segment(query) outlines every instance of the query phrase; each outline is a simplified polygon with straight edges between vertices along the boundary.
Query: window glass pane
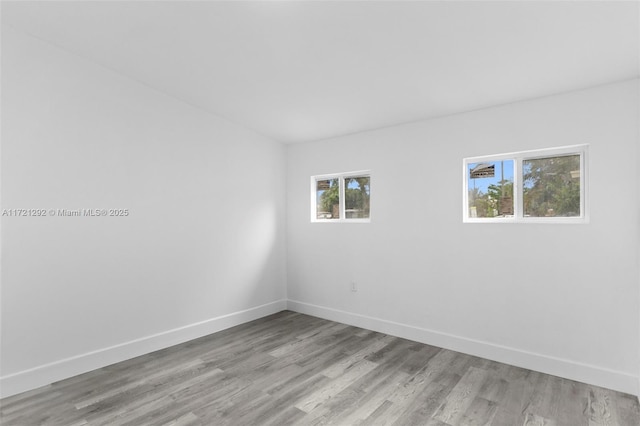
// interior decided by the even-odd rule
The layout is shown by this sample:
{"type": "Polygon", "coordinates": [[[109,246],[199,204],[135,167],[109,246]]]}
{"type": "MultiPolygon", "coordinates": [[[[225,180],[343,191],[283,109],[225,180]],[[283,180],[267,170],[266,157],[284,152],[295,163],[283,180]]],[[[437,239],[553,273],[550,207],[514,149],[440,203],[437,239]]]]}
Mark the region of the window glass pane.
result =
{"type": "Polygon", "coordinates": [[[345,178],[345,218],[349,219],[354,218],[369,218],[370,212],[370,176],[362,176],[360,177],[349,177],[345,178]]]}
{"type": "Polygon", "coordinates": [[[569,155],[545,158],[523,160],[523,191],[524,217],[580,217],[580,155],[569,155]]]}
{"type": "Polygon", "coordinates": [[[469,218],[513,217],[514,213],[513,188],[514,164],[514,160],[505,160],[501,161],[491,161],[479,163],[468,163],[467,168],[469,218]]]}
{"type": "Polygon", "coordinates": [[[339,219],[340,208],[339,205],[339,181],[338,177],[333,179],[321,180],[316,180],[316,215],[317,219],[339,219]]]}

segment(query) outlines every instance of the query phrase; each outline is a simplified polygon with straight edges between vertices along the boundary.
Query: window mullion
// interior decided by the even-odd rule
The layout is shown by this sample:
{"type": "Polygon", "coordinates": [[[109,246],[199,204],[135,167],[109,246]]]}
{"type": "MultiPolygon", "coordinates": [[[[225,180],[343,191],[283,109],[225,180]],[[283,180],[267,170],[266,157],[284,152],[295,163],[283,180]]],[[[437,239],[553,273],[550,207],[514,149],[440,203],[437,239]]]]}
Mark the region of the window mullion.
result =
{"type": "Polygon", "coordinates": [[[346,219],[345,209],[345,179],[342,175],[339,179],[339,210],[340,220],[342,221],[346,219]]]}
{"type": "Polygon", "coordinates": [[[586,218],[587,198],[587,185],[586,181],[587,177],[587,167],[586,162],[587,160],[586,155],[586,151],[583,150],[580,154],[580,177],[579,181],[580,187],[580,217],[584,219],[586,218]]]}
{"type": "Polygon", "coordinates": [[[516,219],[522,219],[524,216],[524,190],[522,162],[522,157],[515,158],[514,171],[514,208],[516,209],[515,216],[516,219]]]}

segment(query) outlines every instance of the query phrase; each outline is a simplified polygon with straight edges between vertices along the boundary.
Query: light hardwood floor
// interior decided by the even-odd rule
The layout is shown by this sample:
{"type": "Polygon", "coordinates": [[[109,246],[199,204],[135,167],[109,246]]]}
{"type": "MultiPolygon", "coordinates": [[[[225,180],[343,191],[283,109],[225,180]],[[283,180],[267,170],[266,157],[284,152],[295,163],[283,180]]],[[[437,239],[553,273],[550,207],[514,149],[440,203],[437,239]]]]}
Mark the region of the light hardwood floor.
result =
{"type": "Polygon", "coordinates": [[[487,360],[301,314],[286,311],[205,337],[78,376],[32,391],[1,400],[1,425],[8,425],[283,425],[457,425],[552,426],[640,425],[640,409],[636,398],[625,394],[487,360]]]}

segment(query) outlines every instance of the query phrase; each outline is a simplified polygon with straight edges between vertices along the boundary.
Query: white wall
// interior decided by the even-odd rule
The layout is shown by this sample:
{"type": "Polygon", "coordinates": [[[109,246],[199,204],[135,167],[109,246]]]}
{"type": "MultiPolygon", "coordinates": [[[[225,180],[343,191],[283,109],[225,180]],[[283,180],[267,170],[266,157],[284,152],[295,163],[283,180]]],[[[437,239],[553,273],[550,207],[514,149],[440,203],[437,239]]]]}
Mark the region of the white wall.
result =
{"type": "Polygon", "coordinates": [[[66,209],[91,208],[129,208],[130,217],[2,217],[2,350],[1,355],[2,395],[8,395],[285,309],[286,296],[285,205],[285,147],[148,88],[135,82],[4,26],[2,46],[2,208],[66,209]]]}
{"type": "Polygon", "coordinates": [[[633,393],[638,393],[639,326],[638,245],[638,81],[632,81],[318,142],[288,146],[288,296],[290,308],[526,367],[633,393]],[[461,166],[464,157],[585,143],[590,144],[590,224],[575,225],[493,224],[462,224],[462,189],[461,166]],[[372,222],[368,224],[309,223],[309,179],[312,175],[365,169],[372,169],[372,222]],[[349,281],[356,280],[359,292],[350,292],[349,281]]]}

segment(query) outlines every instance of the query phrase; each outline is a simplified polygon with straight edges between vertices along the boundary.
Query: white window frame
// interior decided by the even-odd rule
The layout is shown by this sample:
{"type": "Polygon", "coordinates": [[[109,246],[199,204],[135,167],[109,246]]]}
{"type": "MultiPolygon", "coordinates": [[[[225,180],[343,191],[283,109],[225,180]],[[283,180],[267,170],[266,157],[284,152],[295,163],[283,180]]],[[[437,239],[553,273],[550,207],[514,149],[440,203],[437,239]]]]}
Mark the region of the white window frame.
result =
{"type": "Polygon", "coordinates": [[[526,223],[581,224],[589,222],[588,185],[588,144],[542,149],[467,158],[463,159],[463,222],[468,223],[526,223]],[[567,155],[580,155],[580,216],[572,217],[524,217],[524,211],[522,173],[524,160],[539,159],[567,155]],[[472,163],[501,161],[504,160],[513,160],[514,164],[513,191],[514,215],[510,217],[480,218],[474,218],[469,216],[468,196],[469,192],[468,183],[468,165],[472,163]]]}
{"type": "Polygon", "coordinates": [[[352,177],[369,177],[370,181],[369,195],[371,201],[372,191],[371,187],[372,175],[370,170],[365,170],[361,171],[347,172],[311,176],[310,182],[311,208],[311,222],[316,223],[371,223],[371,202],[369,205],[370,209],[368,218],[346,218],[345,211],[345,179],[352,177]],[[317,219],[317,181],[322,180],[328,180],[331,179],[339,179],[339,213],[340,217],[337,219],[317,219]]]}

